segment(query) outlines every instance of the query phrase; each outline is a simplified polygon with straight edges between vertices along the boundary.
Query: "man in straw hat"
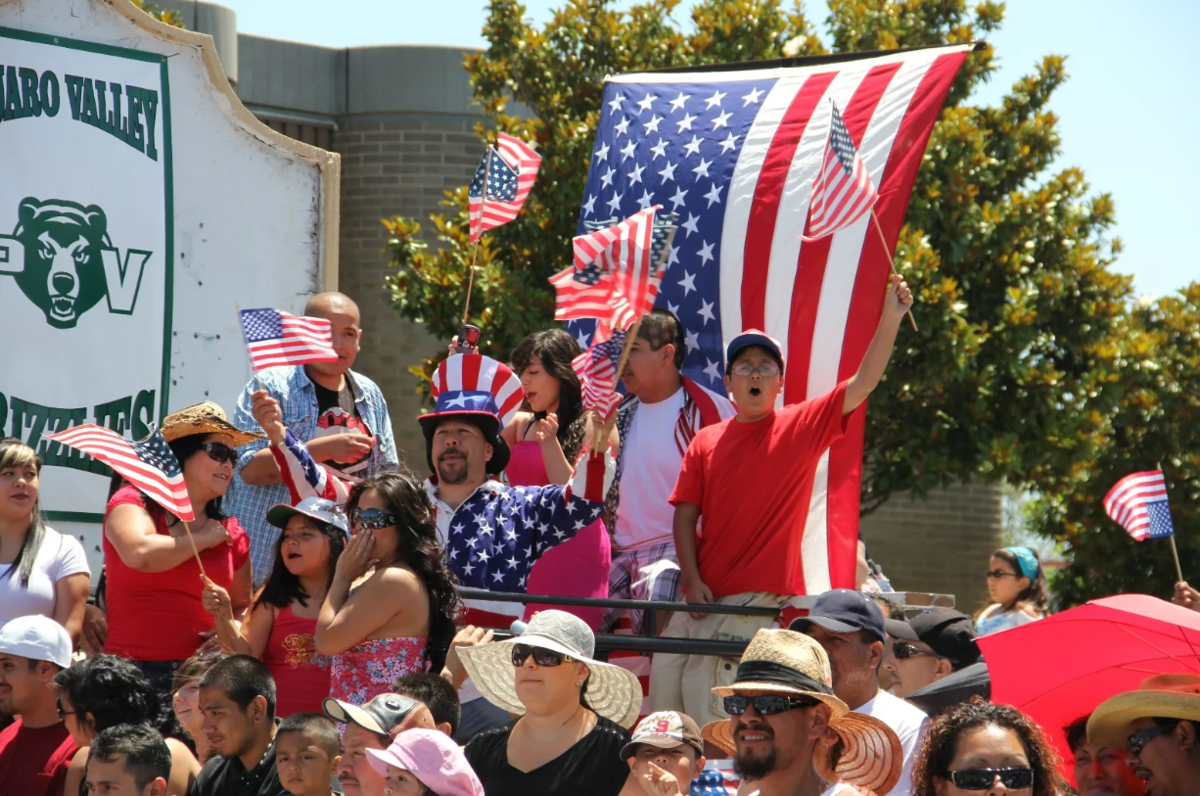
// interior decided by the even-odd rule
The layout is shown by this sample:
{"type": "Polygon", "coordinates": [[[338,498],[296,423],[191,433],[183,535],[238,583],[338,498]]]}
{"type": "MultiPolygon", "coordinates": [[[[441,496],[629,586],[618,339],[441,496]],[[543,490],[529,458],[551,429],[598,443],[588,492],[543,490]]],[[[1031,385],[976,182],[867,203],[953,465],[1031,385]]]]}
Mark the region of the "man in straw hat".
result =
{"type": "Polygon", "coordinates": [[[829,660],[823,648],[814,640],[797,632],[785,630],[759,630],[748,645],[731,685],[712,689],[723,701],[729,719],[708,724],[703,731],[705,739],[735,756],[735,770],[756,789],[757,796],[818,796],[835,783],[841,786],[833,791],[850,788],[883,796],[889,793],[899,779],[902,761],[901,743],[893,730],[875,718],[849,711],[846,703],[834,695],[829,660]]]}
{"type": "Polygon", "coordinates": [[[1200,792],[1200,675],[1180,673],[1156,675],[1144,681],[1138,690],[1117,695],[1100,704],[1088,720],[1087,735],[1090,742],[1102,747],[1118,748],[1123,746],[1128,752],[1127,760],[1137,777],[1145,781],[1147,796],[1197,796],[1200,792]]]}

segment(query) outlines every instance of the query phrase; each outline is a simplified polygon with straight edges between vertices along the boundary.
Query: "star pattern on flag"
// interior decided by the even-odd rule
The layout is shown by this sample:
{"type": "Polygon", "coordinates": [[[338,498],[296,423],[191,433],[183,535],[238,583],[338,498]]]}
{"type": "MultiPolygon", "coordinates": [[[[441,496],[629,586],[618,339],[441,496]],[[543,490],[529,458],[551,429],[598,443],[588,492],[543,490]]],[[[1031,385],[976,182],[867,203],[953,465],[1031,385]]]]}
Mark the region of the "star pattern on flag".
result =
{"type": "MultiPolygon", "coordinates": [[[[735,165],[763,99],[775,81],[770,78],[723,83],[719,90],[664,84],[608,84],[605,96],[605,111],[597,130],[593,162],[599,164],[589,175],[578,234],[608,226],[654,203],[663,207],[655,227],[653,261],[665,267],[655,307],[676,311],[688,341],[683,372],[711,389],[722,389],[723,365],[720,311],[713,298],[719,295],[721,224],[735,165]],[[679,227],[668,250],[658,224],[679,227]],[[615,151],[629,152],[622,160],[611,156],[615,151]]],[[[596,325],[592,320],[568,321],[568,331],[586,348],[596,325]]]]}
{"type": "Polygon", "coordinates": [[[1174,534],[1168,500],[1161,500],[1146,504],[1146,508],[1150,522],[1150,527],[1148,538],[1164,538],[1174,534]]]}
{"type": "Polygon", "coordinates": [[[266,340],[281,338],[283,334],[281,318],[278,312],[268,309],[258,309],[244,312],[242,316],[244,330],[247,343],[260,342],[266,340]]]}
{"type": "Polygon", "coordinates": [[[132,442],[131,445],[139,459],[161,471],[169,478],[173,478],[181,473],[181,468],[174,454],[170,449],[161,433],[154,433],[141,442],[132,442]]]}
{"type": "Polygon", "coordinates": [[[482,197],[485,175],[487,180],[487,201],[512,202],[516,198],[518,178],[516,173],[494,149],[489,148],[481,162],[469,187],[469,195],[477,199],[482,197]]]}

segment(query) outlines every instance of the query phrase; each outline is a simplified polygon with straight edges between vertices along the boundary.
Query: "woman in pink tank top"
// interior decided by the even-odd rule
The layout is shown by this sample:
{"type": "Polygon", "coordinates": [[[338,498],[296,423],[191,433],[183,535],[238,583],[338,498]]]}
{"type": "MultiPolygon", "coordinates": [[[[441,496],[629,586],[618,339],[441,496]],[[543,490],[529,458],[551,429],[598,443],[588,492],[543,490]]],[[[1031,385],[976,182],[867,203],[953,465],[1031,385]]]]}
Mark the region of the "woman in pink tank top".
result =
{"type": "Polygon", "coordinates": [[[204,604],[216,618],[217,639],[226,653],[253,655],[261,660],[276,681],[277,700],[276,715],[282,718],[298,712],[320,711],[323,699],[330,693],[330,659],[316,655],[314,639],[319,612],[334,576],[336,564],[347,543],[348,524],[344,514],[330,501],[310,497],[294,507],[278,504],[267,513],[267,522],[283,529],[276,548],[273,568],[246,621],[239,623],[234,620],[225,591],[214,585],[204,591],[204,604]]]}
{"type": "MultiPolygon", "coordinates": [[[[561,330],[546,330],[526,336],[510,354],[511,367],[520,377],[526,400],[523,410],[502,432],[512,456],[504,471],[511,486],[537,486],[568,483],[573,473],[571,462],[575,461],[590,430],[588,419],[582,409],[581,387],[570,362],[581,352],[575,338],[561,330]]],[[[531,594],[600,598],[607,598],[611,551],[611,540],[601,520],[597,519],[573,538],[544,553],[531,569],[527,590],[531,594]]],[[[530,605],[526,612],[526,621],[535,611],[553,607],[574,614],[596,629],[605,613],[603,608],[530,605]]]]}

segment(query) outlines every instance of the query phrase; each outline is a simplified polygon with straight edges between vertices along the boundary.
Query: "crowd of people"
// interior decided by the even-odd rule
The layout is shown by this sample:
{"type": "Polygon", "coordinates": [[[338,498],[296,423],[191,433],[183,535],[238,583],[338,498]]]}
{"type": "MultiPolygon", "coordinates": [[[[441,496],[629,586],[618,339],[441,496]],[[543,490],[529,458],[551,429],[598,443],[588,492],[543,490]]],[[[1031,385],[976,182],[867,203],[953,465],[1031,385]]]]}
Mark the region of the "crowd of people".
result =
{"type": "MultiPolygon", "coordinates": [[[[337,361],[264,369],[245,387],[231,421],[217,403],[205,402],[166,416],[159,431],[178,462],[196,519],[189,527],[120,475],[113,476],[103,523],[103,568],[94,582],[80,542],[47,526],[38,502],[42,464],[35,450],[10,437],[0,446],[0,795],[276,796],[422,796],[672,796],[686,794],[965,796],[968,791],[1025,796],[1195,796],[1200,789],[1200,676],[1157,676],[1063,728],[1041,727],[1016,709],[967,695],[947,705],[923,700],[946,680],[982,664],[977,638],[1040,620],[1048,613],[1045,569],[1036,550],[1015,545],[995,551],[985,573],[991,602],[973,617],[944,606],[904,612],[859,541],[857,588],[828,590],[785,628],[777,610],[802,591],[803,505],[821,458],[881,379],[911,294],[894,276],[874,339],[859,370],[826,396],[778,409],[784,362],[782,345],[753,329],[728,345],[724,396],[703,388],[680,373],[686,345],[679,321],[660,309],[642,319],[620,377],[627,396],[609,427],[587,410],[571,361],[581,352],[575,339],[558,329],[530,334],[504,363],[455,347],[434,375],[434,410],[418,418],[426,444],[424,462],[400,460],[386,403],[376,384],[353,369],[362,333],[357,306],[341,293],[318,294],[304,313],[330,320],[337,361]],[[743,655],[654,653],[647,683],[596,650],[596,634],[613,631],[623,612],[590,606],[551,608],[510,601],[523,593],[692,603],[652,628],[640,612],[627,616],[635,632],[692,642],[740,642],[743,655]],[[1065,767],[1049,737],[1061,732],[1074,763],[1065,767]],[[772,609],[747,615],[713,612],[706,605],[772,609]],[[768,500],[752,500],[764,483],[789,484],[768,500]]],[[[1177,602],[1200,610],[1200,595],[1180,583],[1177,602]]]]}

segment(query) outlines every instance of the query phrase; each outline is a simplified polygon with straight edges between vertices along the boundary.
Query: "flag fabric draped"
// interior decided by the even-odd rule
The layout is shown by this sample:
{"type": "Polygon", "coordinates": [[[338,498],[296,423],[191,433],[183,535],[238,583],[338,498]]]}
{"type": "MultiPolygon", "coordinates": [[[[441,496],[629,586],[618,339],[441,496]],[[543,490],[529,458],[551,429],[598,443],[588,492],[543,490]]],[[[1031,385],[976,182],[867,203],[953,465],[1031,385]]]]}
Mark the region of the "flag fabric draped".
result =
{"type": "Polygon", "coordinates": [[[338,356],[332,347],[331,322],[325,319],[295,316],[279,310],[268,308],[240,310],[239,314],[252,368],[256,371],[269,367],[287,365],[300,365],[314,362],[337,361],[338,356]]]}
{"type": "Polygon", "coordinates": [[[608,420],[622,398],[616,391],[617,372],[621,351],[627,336],[627,331],[617,329],[611,339],[594,344],[572,361],[572,366],[581,384],[583,405],[585,410],[597,409],[604,420],[608,420]]]}
{"type": "Polygon", "coordinates": [[[1119,524],[1137,541],[1153,538],[1162,538],[1174,535],[1164,475],[1161,470],[1132,473],[1118,481],[1104,498],[1103,504],[1107,515],[1119,524]]]}
{"type": "Polygon", "coordinates": [[[821,167],[816,176],[812,197],[808,232],[804,239],[810,241],[825,237],[850,226],[872,208],[878,200],[878,193],[846,127],[836,104],[830,99],[831,118],[829,136],[821,167]]]}
{"type": "Polygon", "coordinates": [[[482,233],[516,219],[535,181],[542,159],[527,143],[504,133],[498,133],[496,148],[489,147],[468,189],[470,240],[477,243],[482,233]]]}
{"type": "MultiPolygon", "coordinates": [[[[888,246],[894,246],[927,142],[954,77],[972,46],[967,45],[894,52],[877,57],[805,66],[719,71],[642,73],[617,76],[607,80],[577,232],[584,234],[590,221],[626,216],[656,204],[679,215],[679,227],[665,255],[665,267],[655,306],[673,311],[685,330],[684,373],[708,389],[723,390],[724,345],[744,329],[758,328],[784,343],[784,402],[793,403],[828,393],[857,370],[877,325],[890,268],[883,244],[867,216],[819,240],[802,241],[812,208],[814,184],[828,146],[833,100],[879,198],[874,207],[888,246]]],[[[853,587],[865,414],[861,410],[848,419],[845,436],[821,458],[810,497],[801,551],[806,593],[817,593],[833,587],[853,587]]],[[[573,319],[567,328],[586,348],[596,322],[573,319]]]]}
{"type": "Polygon", "coordinates": [[[76,449],[106,464],[162,507],[188,523],[195,519],[179,463],[160,432],[156,431],[142,442],[131,442],[113,431],[93,424],[86,424],[49,436],[47,439],[76,449]]]}

